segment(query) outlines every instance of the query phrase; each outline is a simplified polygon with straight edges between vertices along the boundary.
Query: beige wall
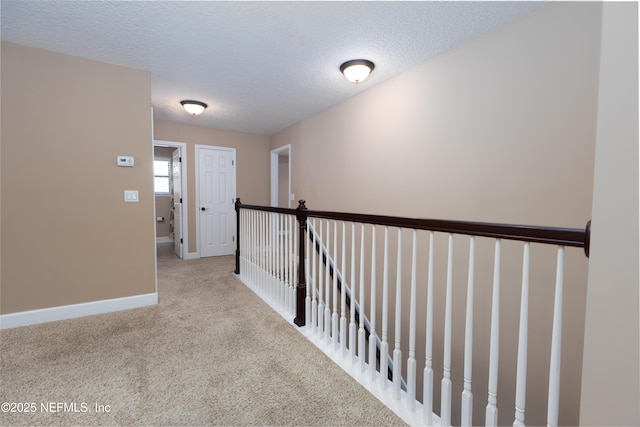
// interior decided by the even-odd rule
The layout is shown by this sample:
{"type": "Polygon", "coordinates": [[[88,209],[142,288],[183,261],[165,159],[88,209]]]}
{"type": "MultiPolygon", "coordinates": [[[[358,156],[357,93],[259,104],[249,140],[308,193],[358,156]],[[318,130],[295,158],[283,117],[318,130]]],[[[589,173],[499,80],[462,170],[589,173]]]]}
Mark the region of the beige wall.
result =
{"type": "Polygon", "coordinates": [[[2,283],[0,309],[2,314],[155,292],[153,197],[150,105],[150,78],[149,73],[8,43],[2,41],[2,131],[1,197],[2,201],[2,283]],[[116,167],[116,155],[135,156],[135,168],[116,167]],[[124,203],[124,189],[139,191],[140,203],[124,203]]]}
{"type": "Polygon", "coordinates": [[[195,162],[195,144],[235,148],[237,165],[237,195],[244,203],[269,205],[269,173],[270,157],[269,138],[266,136],[222,130],[197,126],[192,126],[170,122],[154,121],[154,136],[156,140],[162,140],[186,143],[188,171],[187,179],[189,211],[188,225],[189,229],[189,253],[197,252],[196,239],[196,214],[197,210],[195,204],[196,199],[195,162]]]}
{"type": "Polygon", "coordinates": [[[638,268],[639,253],[638,142],[638,3],[610,3],[604,4],[598,126],[595,165],[592,242],[589,276],[580,425],[640,425],[639,273],[638,268]]]}
{"type": "MultiPolygon", "coordinates": [[[[270,138],[272,148],[292,143],[292,191],[313,209],[582,228],[591,216],[592,190],[598,87],[601,5],[596,3],[564,3],[545,6],[527,17],[437,57],[317,115],[289,127],[270,138]]],[[[553,251],[536,246],[533,250],[527,424],[545,424],[548,364],[541,363],[549,354],[555,260],[553,251]]],[[[578,423],[587,261],[579,249],[568,249],[566,263],[562,394],[560,423],[573,425],[578,423]]],[[[499,386],[500,424],[512,424],[518,314],[521,250],[518,245],[504,244],[503,249],[502,323],[499,386]]],[[[485,250],[477,259],[474,358],[474,423],[483,423],[487,396],[488,334],[493,253],[490,242],[480,241],[485,250]]],[[[462,360],[467,246],[466,239],[456,239],[454,285],[453,423],[459,423],[459,394],[462,389],[462,360]]],[[[419,301],[426,300],[426,245],[424,237],[419,246],[419,301]]],[[[441,326],[445,267],[436,272],[436,321],[441,326]]],[[[442,353],[433,355],[436,368],[435,407],[438,413],[442,359],[442,353]]],[[[424,337],[424,310],[418,310],[418,337],[424,337]]],[[[424,343],[417,343],[418,373],[424,362],[424,343]]],[[[446,253],[444,237],[435,249],[440,260],[446,253]]],[[[442,337],[437,335],[433,344],[441,349],[442,337]]]]}

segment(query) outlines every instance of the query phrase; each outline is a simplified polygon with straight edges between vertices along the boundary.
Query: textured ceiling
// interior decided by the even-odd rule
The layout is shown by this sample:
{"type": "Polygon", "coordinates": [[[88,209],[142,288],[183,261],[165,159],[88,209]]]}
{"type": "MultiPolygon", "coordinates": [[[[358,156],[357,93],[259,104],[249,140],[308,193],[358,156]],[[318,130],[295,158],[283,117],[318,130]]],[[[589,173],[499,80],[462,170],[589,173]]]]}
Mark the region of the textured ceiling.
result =
{"type": "Polygon", "coordinates": [[[271,135],[287,126],[337,103],[456,46],[526,14],[540,6],[543,2],[456,2],[418,1],[318,2],[296,1],[281,2],[153,1],[29,1],[1,0],[1,40],[150,71],[152,78],[152,102],[155,118],[231,130],[271,135]],[[374,61],[376,67],[370,78],[357,86],[349,82],[338,71],[342,61],[364,58],[374,61]],[[201,117],[189,116],[178,103],[184,99],[198,99],[210,106],[201,117]]]}

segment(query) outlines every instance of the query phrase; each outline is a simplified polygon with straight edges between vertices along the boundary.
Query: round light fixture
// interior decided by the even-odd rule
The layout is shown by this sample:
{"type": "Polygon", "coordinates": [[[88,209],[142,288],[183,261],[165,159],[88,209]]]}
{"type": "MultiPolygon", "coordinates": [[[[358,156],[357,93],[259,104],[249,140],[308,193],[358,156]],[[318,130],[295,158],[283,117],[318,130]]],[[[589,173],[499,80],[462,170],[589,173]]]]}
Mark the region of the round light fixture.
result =
{"type": "Polygon", "coordinates": [[[374,63],[368,60],[362,59],[357,59],[355,60],[351,60],[344,63],[340,66],[340,70],[348,80],[354,83],[359,83],[366,79],[375,67],[374,63]]]}
{"type": "Polygon", "coordinates": [[[199,101],[191,100],[184,100],[180,102],[180,103],[188,113],[194,115],[198,115],[202,113],[207,107],[207,104],[204,103],[199,101]]]}

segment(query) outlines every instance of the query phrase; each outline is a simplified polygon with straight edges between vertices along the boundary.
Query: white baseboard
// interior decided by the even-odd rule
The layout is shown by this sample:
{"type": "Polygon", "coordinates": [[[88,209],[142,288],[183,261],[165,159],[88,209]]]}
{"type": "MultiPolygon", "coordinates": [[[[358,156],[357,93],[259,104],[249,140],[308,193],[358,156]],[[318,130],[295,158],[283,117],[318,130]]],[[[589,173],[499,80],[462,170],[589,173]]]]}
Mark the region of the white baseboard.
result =
{"type": "Polygon", "coordinates": [[[173,243],[174,241],[174,239],[170,237],[166,236],[162,236],[160,237],[156,237],[156,243],[173,243]]]}
{"type": "Polygon", "coordinates": [[[199,252],[192,252],[194,253],[189,252],[185,252],[183,255],[183,259],[187,260],[198,259],[200,258],[199,252]]]}
{"type": "Polygon", "coordinates": [[[145,294],[127,297],[96,301],[85,303],[54,307],[42,309],[0,315],[0,329],[6,329],[37,324],[42,323],[111,312],[154,305],[158,303],[158,293],[145,294]]]}

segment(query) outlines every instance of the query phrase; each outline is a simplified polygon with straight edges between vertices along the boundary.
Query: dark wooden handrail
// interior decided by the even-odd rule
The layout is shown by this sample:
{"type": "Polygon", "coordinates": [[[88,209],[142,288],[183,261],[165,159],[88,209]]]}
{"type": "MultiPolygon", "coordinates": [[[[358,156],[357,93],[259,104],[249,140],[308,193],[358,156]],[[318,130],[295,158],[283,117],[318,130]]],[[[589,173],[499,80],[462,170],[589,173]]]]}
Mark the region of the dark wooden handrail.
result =
{"type": "MultiPolygon", "coordinates": [[[[388,216],[326,211],[318,211],[305,209],[306,217],[311,217],[344,221],[422,230],[496,238],[585,248],[585,255],[589,255],[590,231],[590,220],[584,229],[534,226],[493,223],[431,219],[424,219],[388,216]]],[[[240,204],[241,208],[293,215],[297,215],[299,209],[292,209],[240,204]]],[[[300,200],[301,204],[304,205],[304,200],[300,200]]]]}
{"type": "MultiPolygon", "coordinates": [[[[583,248],[587,257],[589,256],[591,227],[591,221],[587,222],[585,229],[549,227],[462,221],[412,218],[326,211],[307,210],[304,200],[300,200],[297,209],[282,208],[241,204],[240,199],[236,199],[236,210],[239,225],[239,208],[292,215],[296,215],[300,228],[299,255],[299,278],[297,303],[298,311],[294,322],[301,327],[305,324],[304,315],[304,299],[306,294],[304,245],[305,241],[306,222],[309,217],[368,224],[458,234],[478,236],[485,237],[583,248]]],[[[235,274],[239,274],[240,239],[238,227],[235,274]]]]}

